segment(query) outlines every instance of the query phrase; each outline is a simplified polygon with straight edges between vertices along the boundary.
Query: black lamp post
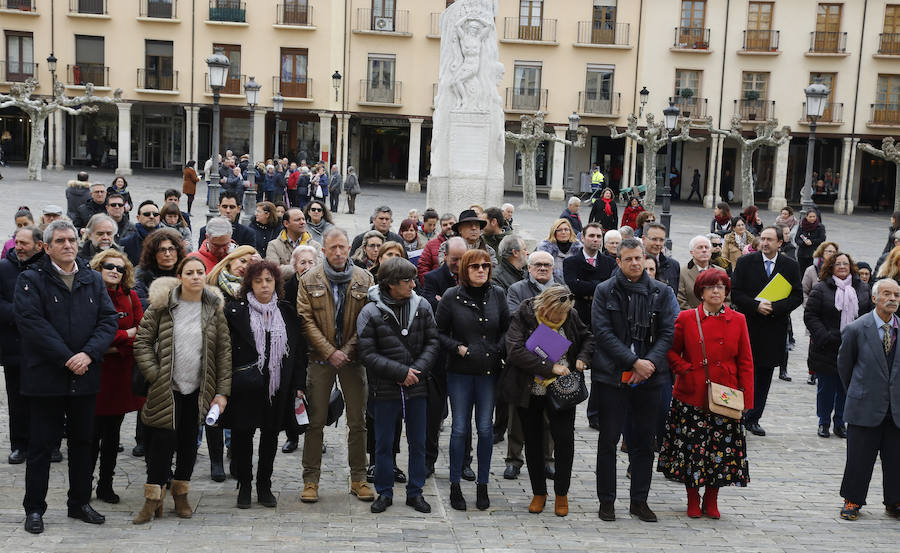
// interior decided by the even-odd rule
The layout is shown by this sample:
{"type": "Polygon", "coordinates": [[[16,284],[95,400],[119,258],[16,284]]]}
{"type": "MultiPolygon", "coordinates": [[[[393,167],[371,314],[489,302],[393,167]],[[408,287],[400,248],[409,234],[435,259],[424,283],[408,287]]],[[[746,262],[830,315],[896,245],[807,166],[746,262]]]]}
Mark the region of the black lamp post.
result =
{"type": "Polygon", "coordinates": [[[574,144],[578,137],[578,127],[581,119],[575,111],[568,117],[569,124],[566,134],[566,139],[573,144],[567,145],[568,153],[566,160],[566,166],[565,171],[566,179],[563,188],[577,194],[580,187],[573,181],[575,180],[571,174],[572,157],[574,154],[574,144]],[[573,180],[571,188],[567,188],[569,179],[573,180]]]}
{"type": "Polygon", "coordinates": [[[640,101],[639,116],[643,115],[643,111],[648,101],[648,98],[650,93],[648,89],[647,89],[645,85],[639,93],[640,97],[640,101]]]}
{"type": "Polygon", "coordinates": [[[256,115],[255,110],[258,103],[259,93],[262,86],[255,81],[255,77],[250,76],[248,81],[244,86],[246,98],[250,113],[249,154],[249,168],[247,173],[250,186],[244,189],[243,204],[241,216],[241,224],[248,224],[254,215],[256,202],[257,192],[256,180],[255,176],[256,172],[256,161],[254,147],[254,133],[255,119],[256,115]]]}
{"type": "Polygon", "coordinates": [[[273,110],[275,114],[275,126],[274,149],[273,157],[276,159],[281,159],[279,152],[279,138],[280,134],[279,131],[280,115],[283,110],[285,99],[277,91],[273,99],[273,110]]]}
{"type": "MultiPolygon", "coordinates": [[[[52,157],[48,155],[48,160],[52,168],[56,168],[57,164],[58,152],[56,148],[56,115],[54,114],[53,120],[51,126],[51,143],[49,151],[53,152],[52,157]]],[[[51,74],[51,102],[55,97],[56,74],[57,61],[58,61],[54,54],[51,52],[47,59],[48,68],[51,74]]]]}
{"type": "Polygon", "coordinates": [[[217,209],[220,189],[219,178],[219,163],[220,111],[219,103],[221,90],[225,87],[231,60],[224,53],[223,48],[216,48],[213,54],[206,58],[205,62],[208,67],[209,83],[213,93],[213,105],[212,156],[211,173],[213,177],[209,179],[208,192],[208,202],[209,212],[206,216],[208,220],[218,215],[217,209]]]}
{"type": "Polygon", "coordinates": [[[671,203],[671,196],[670,179],[672,150],[671,131],[676,128],[680,111],[671,100],[669,106],[663,110],[664,121],[667,137],[667,147],[663,197],[663,210],[661,216],[661,222],[666,228],[666,238],[665,247],[667,251],[671,251],[672,243],[670,235],[671,229],[671,215],[670,211],[671,203]]]}
{"type": "Polygon", "coordinates": [[[340,73],[336,70],[332,76],[332,81],[335,92],[335,101],[337,102],[339,99],[339,89],[340,91],[342,77],[340,73]]]}
{"type": "Polygon", "coordinates": [[[806,97],[806,114],[809,121],[810,131],[808,139],[805,181],[802,191],[801,200],[801,214],[804,218],[805,214],[816,207],[812,197],[812,174],[814,159],[816,120],[824,113],[827,98],[830,92],[829,88],[821,82],[821,77],[816,77],[815,82],[811,84],[804,90],[806,97]]]}

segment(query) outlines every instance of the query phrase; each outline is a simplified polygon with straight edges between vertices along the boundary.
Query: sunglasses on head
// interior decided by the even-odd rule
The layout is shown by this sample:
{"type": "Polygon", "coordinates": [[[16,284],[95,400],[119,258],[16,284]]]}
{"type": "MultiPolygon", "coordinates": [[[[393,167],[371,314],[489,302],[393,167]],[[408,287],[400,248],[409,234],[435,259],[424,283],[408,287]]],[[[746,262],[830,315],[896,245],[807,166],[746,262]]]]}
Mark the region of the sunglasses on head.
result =
{"type": "Polygon", "coordinates": [[[468,265],[469,270],[470,269],[479,269],[479,268],[485,271],[489,271],[490,270],[492,266],[492,262],[485,262],[483,263],[473,263],[468,265]]]}
{"type": "Polygon", "coordinates": [[[121,274],[125,274],[125,267],[117,265],[113,263],[108,262],[101,265],[102,269],[108,270],[112,270],[116,271],[121,274]]]}

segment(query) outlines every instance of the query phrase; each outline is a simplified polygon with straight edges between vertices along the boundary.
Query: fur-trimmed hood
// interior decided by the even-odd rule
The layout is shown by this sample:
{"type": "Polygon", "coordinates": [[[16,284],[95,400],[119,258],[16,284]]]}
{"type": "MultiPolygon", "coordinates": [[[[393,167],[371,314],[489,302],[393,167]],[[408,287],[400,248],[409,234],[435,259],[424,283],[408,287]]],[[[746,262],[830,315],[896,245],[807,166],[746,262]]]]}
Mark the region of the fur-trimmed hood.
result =
{"type": "Polygon", "coordinates": [[[93,184],[89,181],[79,181],[74,179],[67,182],[67,187],[75,188],[76,187],[90,188],[93,184]]]}
{"type": "MultiPolygon", "coordinates": [[[[158,309],[168,306],[175,305],[178,301],[176,289],[181,285],[176,277],[161,277],[154,280],[150,285],[148,295],[150,307],[158,309]]],[[[223,310],[225,301],[222,292],[217,288],[206,284],[203,293],[202,300],[206,302],[211,302],[219,310],[223,310]]]]}

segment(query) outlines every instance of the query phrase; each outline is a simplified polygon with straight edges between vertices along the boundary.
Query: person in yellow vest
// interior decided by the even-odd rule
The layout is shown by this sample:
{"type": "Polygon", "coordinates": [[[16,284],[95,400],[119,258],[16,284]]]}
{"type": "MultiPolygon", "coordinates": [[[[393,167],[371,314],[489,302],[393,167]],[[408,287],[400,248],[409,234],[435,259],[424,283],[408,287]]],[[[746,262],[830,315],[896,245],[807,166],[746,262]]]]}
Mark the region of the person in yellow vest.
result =
{"type": "Polygon", "coordinates": [[[599,165],[595,165],[592,172],[591,179],[591,183],[592,191],[595,191],[603,187],[605,183],[605,177],[600,170],[599,165]]]}

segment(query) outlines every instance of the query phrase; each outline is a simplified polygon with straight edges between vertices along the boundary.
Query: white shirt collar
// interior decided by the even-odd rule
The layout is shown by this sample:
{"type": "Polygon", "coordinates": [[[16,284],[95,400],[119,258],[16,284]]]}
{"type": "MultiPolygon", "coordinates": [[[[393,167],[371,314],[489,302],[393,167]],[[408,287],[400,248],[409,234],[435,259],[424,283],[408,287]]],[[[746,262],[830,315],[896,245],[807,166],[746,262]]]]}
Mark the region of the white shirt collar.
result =
{"type": "Polygon", "coordinates": [[[585,259],[587,260],[592,259],[596,259],[599,254],[599,249],[592,257],[587,254],[585,249],[582,249],[582,253],[585,259]]]}
{"type": "MultiPolygon", "coordinates": [[[[884,320],[878,315],[877,311],[873,309],[872,313],[878,327],[881,328],[884,324],[888,324],[890,322],[884,320]]],[[[892,314],[890,323],[893,327],[897,327],[896,316],[892,314]]]]}
{"type": "Polygon", "coordinates": [[[59,274],[67,276],[73,275],[77,273],[79,269],[77,263],[78,262],[74,263],[74,270],[70,272],[65,271],[51,259],[51,263],[54,268],[59,274]]]}
{"type": "Polygon", "coordinates": [[[776,262],[778,256],[778,252],[776,252],[774,256],[770,259],[766,257],[766,255],[762,252],[760,252],[762,255],[764,262],[766,261],[770,261],[774,263],[776,262]]]}

